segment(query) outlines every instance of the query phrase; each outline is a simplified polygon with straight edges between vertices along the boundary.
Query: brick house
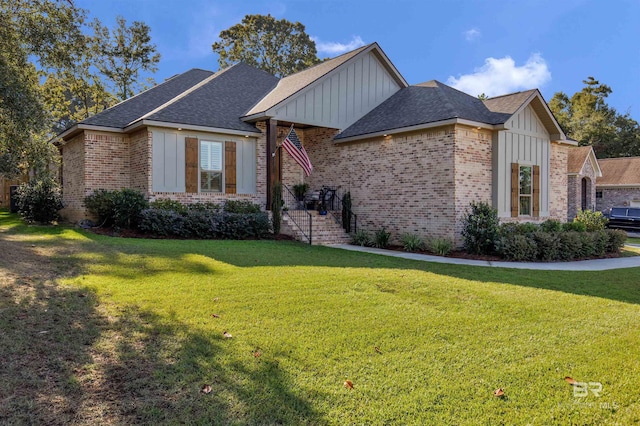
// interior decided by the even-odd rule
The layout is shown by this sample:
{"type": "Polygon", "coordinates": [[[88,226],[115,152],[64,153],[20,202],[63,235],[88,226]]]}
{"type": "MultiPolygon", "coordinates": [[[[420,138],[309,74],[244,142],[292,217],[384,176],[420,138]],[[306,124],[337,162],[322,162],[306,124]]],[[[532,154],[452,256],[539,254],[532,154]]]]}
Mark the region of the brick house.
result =
{"type": "Polygon", "coordinates": [[[569,149],[568,164],[568,220],[572,220],[580,210],[587,210],[596,211],[596,190],[597,182],[600,182],[603,175],[599,162],[591,146],[582,146],[569,149]]]}
{"type": "Polygon", "coordinates": [[[613,158],[599,159],[598,162],[602,171],[602,177],[597,179],[595,191],[596,210],[606,212],[612,207],[620,207],[624,206],[635,207],[640,207],[640,157],[625,157],[621,158],[613,158]]]}
{"type": "Polygon", "coordinates": [[[385,227],[395,237],[406,232],[450,238],[460,243],[460,221],[471,201],[487,201],[494,205],[504,220],[540,221],[550,218],[566,221],[568,214],[568,150],[577,142],[568,140],[537,89],[481,100],[435,81],[410,86],[376,42],[319,64],[301,72],[280,79],[241,63],[215,73],[201,70],[190,70],[69,128],[56,139],[63,158],[64,215],[73,222],[87,216],[81,200],[96,189],[136,188],[152,199],[167,198],[188,202],[248,199],[269,207],[273,183],[279,180],[288,186],[305,181],[314,190],[326,185],[350,193],[360,229],[376,230],[385,227]],[[277,147],[293,125],[314,166],[312,175],[305,177],[300,167],[277,147]]]}

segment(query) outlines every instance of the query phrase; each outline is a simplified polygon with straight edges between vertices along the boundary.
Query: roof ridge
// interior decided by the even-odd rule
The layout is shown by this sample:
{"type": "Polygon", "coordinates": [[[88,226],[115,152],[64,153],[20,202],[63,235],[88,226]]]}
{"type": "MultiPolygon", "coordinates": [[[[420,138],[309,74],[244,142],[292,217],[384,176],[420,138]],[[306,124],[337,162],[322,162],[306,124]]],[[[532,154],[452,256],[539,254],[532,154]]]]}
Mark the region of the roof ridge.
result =
{"type": "Polygon", "coordinates": [[[338,59],[346,55],[354,53],[359,50],[363,50],[373,45],[378,43],[373,42],[369,44],[343,53],[337,56],[331,58],[327,58],[312,66],[288,75],[281,78],[281,81],[297,75],[301,73],[306,72],[315,68],[319,66],[338,59]]]}
{"type": "Polygon", "coordinates": [[[136,122],[144,119],[153,115],[157,113],[168,106],[182,99],[200,88],[242,62],[237,63],[216,72],[201,81],[168,101],[151,111],[135,119],[125,126],[125,128],[136,122]]]}
{"type": "Polygon", "coordinates": [[[492,97],[485,99],[486,100],[491,100],[498,99],[504,97],[517,95],[523,93],[537,91],[538,89],[536,88],[532,88],[534,89],[530,89],[516,92],[510,93],[505,94],[492,97]]]}

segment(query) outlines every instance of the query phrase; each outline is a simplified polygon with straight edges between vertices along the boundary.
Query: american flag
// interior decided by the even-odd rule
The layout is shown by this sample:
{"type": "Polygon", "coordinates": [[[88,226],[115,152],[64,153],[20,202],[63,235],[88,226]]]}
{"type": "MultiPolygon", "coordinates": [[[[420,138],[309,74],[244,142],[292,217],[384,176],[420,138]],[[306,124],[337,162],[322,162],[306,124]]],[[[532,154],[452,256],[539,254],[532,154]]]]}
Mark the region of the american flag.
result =
{"type": "Polygon", "coordinates": [[[302,168],[306,176],[310,175],[313,169],[312,165],[309,158],[296,133],[292,126],[287,136],[281,145],[302,168]]]}

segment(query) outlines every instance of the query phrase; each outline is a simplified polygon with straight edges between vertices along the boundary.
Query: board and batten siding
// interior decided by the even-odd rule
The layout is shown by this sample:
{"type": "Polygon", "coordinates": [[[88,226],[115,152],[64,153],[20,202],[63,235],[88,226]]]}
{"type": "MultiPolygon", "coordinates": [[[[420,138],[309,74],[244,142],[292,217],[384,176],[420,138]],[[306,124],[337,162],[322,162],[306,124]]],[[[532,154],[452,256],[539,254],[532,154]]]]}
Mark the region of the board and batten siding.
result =
{"type": "Polygon", "coordinates": [[[236,149],[236,194],[256,194],[256,139],[215,133],[180,131],[152,128],[152,183],[152,192],[175,192],[184,193],[186,189],[186,177],[185,138],[195,138],[202,141],[222,142],[234,142],[236,149]]]}
{"type": "Polygon", "coordinates": [[[346,66],[339,68],[338,72],[328,75],[293,97],[275,110],[275,119],[336,129],[345,129],[399,90],[400,86],[389,73],[373,53],[369,52],[346,66]]]}
{"type": "Polygon", "coordinates": [[[511,217],[511,163],[517,163],[521,165],[538,165],[540,169],[540,217],[549,217],[549,192],[550,184],[549,180],[550,162],[550,135],[534,111],[529,105],[511,118],[505,125],[509,129],[500,131],[494,134],[493,143],[494,180],[493,184],[494,198],[500,217],[511,217]]]}

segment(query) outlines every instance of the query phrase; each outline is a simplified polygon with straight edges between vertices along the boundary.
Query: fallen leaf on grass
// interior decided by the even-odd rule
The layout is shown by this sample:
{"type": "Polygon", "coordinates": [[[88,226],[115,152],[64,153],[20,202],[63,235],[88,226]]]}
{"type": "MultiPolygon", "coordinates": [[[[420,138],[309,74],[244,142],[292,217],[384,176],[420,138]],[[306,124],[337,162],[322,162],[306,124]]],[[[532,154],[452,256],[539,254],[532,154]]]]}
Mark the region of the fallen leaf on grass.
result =
{"type": "Polygon", "coordinates": [[[223,334],[224,337],[228,339],[232,338],[233,336],[228,331],[224,331],[223,334]]]}
{"type": "Polygon", "coordinates": [[[351,382],[353,381],[347,380],[344,383],[344,387],[348,389],[353,389],[354,387],[353,383],[351,382]]]}
{"type": "Polygon", "coordinates": [[[211,315],[213,318],[220,318],[220,315],[219,314],[215,314],[215,313],[211,315]]]}
{"type": "Polygon", "coordinates": [[[577,381],[572,378],[568,376],[567,375],[564,379],[566,382],[573,386],[575,386],[577,383],[577,381]]]}
{"type": "Polygon", "coordinates": [[[211,386],[207,384],[203,385],[200,392],[205,394],[209,394],[212,390],[211,386]]]}
{"type": "Polygon", "coordinates": [[[504,390],[501,388],[497,388],[493,393],[494,396],[497,397],[501,398],[505,396],[504,390]]]}
{"type": "Polygon", "coordinates": [[[261,356],[261,353],[258,351],[257,351],[253,353],[253,355],[256,359],[257,358],[261,356]]]}
{"type": "Polygon", "coordinates": [[[217,297],[212,300],[215,302],[216,302],[220,299],[217,297]]]}
{"type": "Polygon", "coordinates": [[[378,346],[375,346],[374,349],[377,353],[382,354],[382,352],[378,346]]]}

